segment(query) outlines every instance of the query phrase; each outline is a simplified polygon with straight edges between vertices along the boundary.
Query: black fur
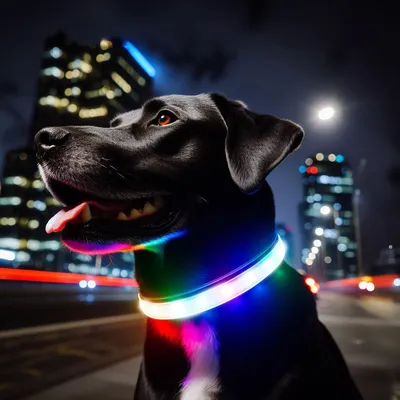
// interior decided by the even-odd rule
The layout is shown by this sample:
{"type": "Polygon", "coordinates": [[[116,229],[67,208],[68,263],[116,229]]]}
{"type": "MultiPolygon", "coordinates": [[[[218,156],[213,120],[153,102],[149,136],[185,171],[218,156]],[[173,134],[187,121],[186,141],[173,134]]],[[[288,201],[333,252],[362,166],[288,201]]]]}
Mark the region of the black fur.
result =
{"type": "MultiPolygon", "coordinates": [[[[273,196],[265,178],[288,154],[300,145],[303,135],[302,129],[292,122],[250,111],[240,102],[230,101],[218,94],[194,96],[167,96],[150,100],[140,109],[118,116],[110,128],[82,127],[48,128],[38,133],[35,140],[39,163],[48,186],[55,196],[68,205],[75,205],[83,200],[126,201],[156,194],[171,195],[175,217],[164,226],[145,225],[141,222],[93,221],[87,224],[66,226],[62,234],[63,240],[102,243],[124,242],[135,245],[184,229],[188,231],[186,235],[149,251],[136,252],[136,274],[143,296],[162,297],[194,289],[230,271],[261,252],[272,240],[275,228],[275,210],[273,196]],[[166,126],[153,125],[160,113],[166,111],[173,113],[177,120],[166,126]]],[[[220,381],[223,389],[217,399],[361,399],[335,342],[317,318],[315,301],[299,274],[283,263],[275,273],[255,288],[235,300],[198,317],[195,321],[205,319],[215,327],[220,345],[220,381]]],[[[182,381],[189,369],[188,361],[179,343],[161,336],[149,320],[143,363],[136,391],[136,400],[177,399],[182,381]]]]}

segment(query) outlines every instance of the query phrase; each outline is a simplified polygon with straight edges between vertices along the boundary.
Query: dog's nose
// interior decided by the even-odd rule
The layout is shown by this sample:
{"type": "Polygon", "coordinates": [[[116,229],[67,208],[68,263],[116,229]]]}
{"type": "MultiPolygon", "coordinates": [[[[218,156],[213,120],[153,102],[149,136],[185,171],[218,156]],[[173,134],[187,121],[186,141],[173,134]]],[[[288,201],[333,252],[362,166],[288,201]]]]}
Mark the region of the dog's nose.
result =
{"type": "Polygon", "coordinates": [[[44,128],[37,133],[34,141],[36,152],[39,156],[43,154],[49,150],[60,146],[67,142],[72,134],[62,128],[44,128]]]}

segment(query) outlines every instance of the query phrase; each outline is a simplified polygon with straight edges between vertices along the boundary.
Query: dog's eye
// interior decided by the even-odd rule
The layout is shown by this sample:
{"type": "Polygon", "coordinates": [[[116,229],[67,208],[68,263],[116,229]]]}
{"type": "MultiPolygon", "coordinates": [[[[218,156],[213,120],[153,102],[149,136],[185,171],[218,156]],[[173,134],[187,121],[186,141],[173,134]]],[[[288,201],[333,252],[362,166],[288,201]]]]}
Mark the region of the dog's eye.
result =
{"type": "Polygon", "coordinates": [[[155,121],[156,125],[161,126],[165,126],[174,122],[177,120],[177,117],[172,113],[168,111],[163,111],[159,113],[155,121]]]}

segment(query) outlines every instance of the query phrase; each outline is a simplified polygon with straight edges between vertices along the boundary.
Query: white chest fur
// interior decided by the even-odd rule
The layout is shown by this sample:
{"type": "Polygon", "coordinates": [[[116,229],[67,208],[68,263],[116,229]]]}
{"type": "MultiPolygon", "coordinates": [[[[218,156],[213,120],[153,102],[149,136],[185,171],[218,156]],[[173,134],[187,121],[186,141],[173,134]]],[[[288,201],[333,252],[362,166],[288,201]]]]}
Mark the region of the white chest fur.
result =
{"type": "Polygon", "coordinates": [[[212,327],[207,323],[203,321],[197,324],[189,321],[183,323],[182,328],[182,344],[190,363],[190,369],[188,374],[182,384],[180,400],[214,400],[220,389],[218,377],[219,369],[219,363],[218,340],[212,327]]]}

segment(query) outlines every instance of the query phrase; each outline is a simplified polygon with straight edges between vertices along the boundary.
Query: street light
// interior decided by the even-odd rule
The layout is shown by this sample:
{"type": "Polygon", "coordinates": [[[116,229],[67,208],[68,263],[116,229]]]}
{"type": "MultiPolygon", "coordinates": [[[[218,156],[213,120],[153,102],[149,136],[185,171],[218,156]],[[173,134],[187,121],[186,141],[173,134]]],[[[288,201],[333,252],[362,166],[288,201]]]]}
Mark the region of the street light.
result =
{"type": "Polygon", "coordinates": [[[321,120],[328,120],[332,118],[334,116],[335,112],[334,108],[329,106],[327,107],[321,108],[318,112],[318,118],[321,120]]]}

